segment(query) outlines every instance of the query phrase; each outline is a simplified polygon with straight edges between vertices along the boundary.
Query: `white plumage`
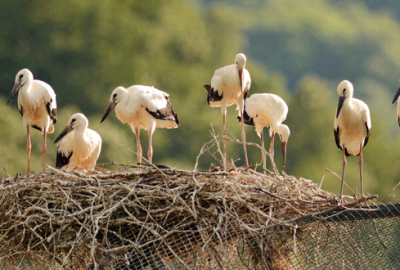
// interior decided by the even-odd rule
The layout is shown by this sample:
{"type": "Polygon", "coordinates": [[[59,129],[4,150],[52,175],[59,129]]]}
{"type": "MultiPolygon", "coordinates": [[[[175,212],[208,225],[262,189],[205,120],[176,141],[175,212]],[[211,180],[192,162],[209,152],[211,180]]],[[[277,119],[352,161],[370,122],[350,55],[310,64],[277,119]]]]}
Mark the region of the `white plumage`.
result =
{"type": "Polygon", "coordinates": [[[342,203],[342,196],[346,162],[346,156],[352,155],[359,156],[361,191],[362,198],[364,196],[362,170],[363,158],[362,156],[363,148],[367,143],[370,135],[371,127],[370,111],[366,103],[353,97],[354,88],[350,81],[344,80],[337,86],[337,92],[339,96],[339,100],[334,125],[334,129],[335,141],[337,145],[343,152],[343,163],[342,182],[340,195],[339,198],[342,203]]]}
{"type": "Polygon", "coordinates": [[[139,134],[140,129],[148,130],[149,134],[149,143],[148,158],[150,163],[152,163],[153,150],[152,145],[152,136],[156,128],[177,128],[179,125],[178,117],[171,104],[169,98],[169,94],[153,87],[140,85],[135,85],[128,88],[118,87],[112,92],[109,104],[101,120],[102,123],[115,106],[117,118],[123,123],[128,123],[135,134],[137,145],[137,155],[138,163],[141,163],[142,151],[139,134]]]}
{"type": "MultiPolygon", "coordinates": [[[[290,130],[288,126],[281,123],[286,119],[288,111],[288,106],[282,98],[274,94],[263,93],[261,94],[254,94],[245,100],[244,115],[244,123],[248,125],[254,125],[258,135],[261,139],[262,146],[264,149],[263,132],[263,127],[270,127],[269,132],[271,138],[271,142],[269,151],[273,156],[274,152],[274,136],[277,132],[281,141],[283,153],[283,166],[286,166],[286,148],[288,139],[290,135],[290,130]]],[[[264,161],[264,168],[265,166],[265,159],[264,161]]]]}
{"type": "MultiPolygon", "coordinates": [[[[204,87],[208,93],[207,100],[208,104],[212,107],[220,107],[223,116],[224,132],[226,129],[226,117],[227,107],[236,103],[241,116],[243,115],[244,100],[251,86],[251,79],[250,74],[245,67],[247,60],[245,54],[240,53],[235,56],[235,64],[225,66],[216,70],[211,80],[211,85],[204,85],[204,87]]],[[[242,124],[242,133],[241,135],[243,142],[247,141],[246,140],[243,121],[242,124]]],[[[248,161],[246,147],[244,143],[244,148],[246,166],[249,167],[248,161]]],[[[224,140],[224,169],[226,169],[225,159],[226,161],[226,143],[224,140]]]]}
{"type": "Polygon", "coordinates": [[[85,115],[81,113],[77,113],[71,116],[66,127],[65,128],[56,139],[54,143],[60,142],[58,143],[56,165],[57,168],[70,169],[80,166],[79,170],[94,170],[94,166],[98,159],[101,151],[102,141],[101,136],[95,131],[88,128],[89,122],[85,115]]]}
{"type": "Polygon", "coordinates": [[[54,125],[56,122],[56,110],[57,112],[56,96],[54,91],[50,85],[40,80],[34,80],[32,72],[28,69],[22,69],[17,74],[15,78],[15,83],[7,103],[8,105],[18,92],[18,107],[23,118],[23,123],[27,130],[27,142],[28,164],[27,175],[30,171],[30,157],[31,151],[30,128],[31,127],[38,129],[44,134],[44,140],[42,149],[43,161],[43,171],[45,171],[45,161],[47,148],[46,141],[47,133],[54,133],[54,125]]]}

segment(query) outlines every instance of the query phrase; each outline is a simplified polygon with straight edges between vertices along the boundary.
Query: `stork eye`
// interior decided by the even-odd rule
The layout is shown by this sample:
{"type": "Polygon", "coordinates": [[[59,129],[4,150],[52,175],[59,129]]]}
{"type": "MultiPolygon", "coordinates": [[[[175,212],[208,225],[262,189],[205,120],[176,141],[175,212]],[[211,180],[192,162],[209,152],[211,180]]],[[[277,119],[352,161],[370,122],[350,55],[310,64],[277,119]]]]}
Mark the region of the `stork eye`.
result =
{"type": "Polygon", "coordinates": [[[346,91],[346,88],[343,89],[343,95],[346,91]]]}
{"type": "Polygon", "coordinates": [[[23,76],[23,75],[22,73],[19,77],[19,80],[21,80],[23,76]]]}
{"type": "Polygon", "coordinates": [[[116,99],[117,95],[118,94],[114,94],[113,97],[113,99],[116,99]]]}
{"type": "Polygon", "coordinates": [[[71,122],[71,124],[75,122],[76,120],[77,119],[72,119],[71,122]]]}

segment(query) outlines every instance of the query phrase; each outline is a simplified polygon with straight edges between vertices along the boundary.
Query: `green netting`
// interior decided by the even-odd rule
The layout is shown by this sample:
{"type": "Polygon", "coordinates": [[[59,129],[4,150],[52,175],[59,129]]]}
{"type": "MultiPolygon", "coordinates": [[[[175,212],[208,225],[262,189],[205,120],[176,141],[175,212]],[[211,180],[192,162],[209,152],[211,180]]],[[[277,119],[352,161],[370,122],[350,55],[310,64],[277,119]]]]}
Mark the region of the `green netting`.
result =
{"type": "Polygon", "coordinates": [[[325,214],[321,216],[301,219],[296,222],[297,227],[295,231],[289,227],[277,226],[264,231],[251,233],[247,230],[241,230],[239,224],[230,224],[231,228],[215,235],[211,234],[199,224],[188,229],[177,237],[173,237],[175,242],[168,245],[156,244],[151,244],[148,249],[132,250],[119,257],[113,264],[110,269],[182,269],[182,264],[188,269],[352,269],[400,269],[400,204],[389,204],[369,208],[350,210],[344,210],[325,214]],[[162,246],[172,246],[174,251],[166,250],[162,246]],[[209,241],[214,241],[214,245],[203,245],[209,241]],[[202,250],[202,245],[207,246],[207,250],[202,250]]]}
{"type": "MultiPolygon", "coordinates": [[[[241,230],[239,224],[230,224],[231,228],[213,235],[209,229],[199,224],[186,228],[172,237],[168,245],[158,242],[152,242],[139,249],[131,248],[113,257],[109,257],[109,262],[104,262],[100,269],[185,269],[400,269],[400,204],[390,204],[367,208],[337,211],[314,217],[301,219],[296,222],[297,227],[295,231],[287,227],[277,226],[264,231],[251,233],[247,230],[241,230]],[[209,241],[213,241],[213,245],[204,245],[209,241]],[[173,247],[167,250],[163,247],[173,247]],[[206,246],[207,250],[201,249],[206,246]]],[[[43,264],[45,260],[38,253],[32,254],[26,253],[24,257],[20,258],[18,264],[14,261],[9,264],[3,258],[0,269],[15,269],[16,264],[19,269],[59,269],[57,262],[43,264]]],[[[95,269],[89,265],[79,265],[74,269],[95,269]]],[[[106,240],[116,243],[119,241],[110,234],[106,240]]],[[[128,239],[133,237],[128,231],[121,233],[128,239]]]]}
{"type": "Polygon", "coordinates": [[[400,269],[400,204],[389,204],[375,207],[353,210],[342,211],[321,217],[302,220],[298,225],[300,228],[296,240],[296,248],[297,252],[291,256],[293,264],[295,269],[400,269]]]}

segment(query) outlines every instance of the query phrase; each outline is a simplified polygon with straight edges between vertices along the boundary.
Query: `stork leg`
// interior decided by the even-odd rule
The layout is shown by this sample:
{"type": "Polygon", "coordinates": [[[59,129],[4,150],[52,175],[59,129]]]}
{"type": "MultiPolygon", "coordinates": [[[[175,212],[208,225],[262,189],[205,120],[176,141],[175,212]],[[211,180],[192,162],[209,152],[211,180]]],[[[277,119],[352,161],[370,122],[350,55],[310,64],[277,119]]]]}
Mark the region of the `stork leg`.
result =
{"type": "Polygon", "coordinates": [[[223,161],[223,168],[225,172],[226,170],[226,148],[227,140],[225,132],[226,132],[226,109],[223,114],[223,118],[224,134],[224,141],[223,139],[224,144],[223,161]]]}
{"type": "Polygon", "coordinates": [[[43,159],[43,170],[45,173],[46,159],[47,145],[46,140],[47,142],[47,133],[45,128],[44,130],[44,139],[42,151],[43,159]]]}
{"type": "Polygon", "coordinates": [[[261,139],[262,154],[263,170],[265,174],[266,171],[266,157],[264,140],[263,135],[263,131],[261,131],[261,137],[260,135],[261,139]]]}
{"type": "Polygon", "coordinates": [[[269,152],[272,156],[273,160],[274,158],[274,140],[275,132],[272,131],[271,138],[270,146],[269,151],[269,152]]]}
{"type": "Polygon", "coordinates": [[[27,175],[31,174],[30,173],[30,163],[31,149],[31,145],[30,130],[30,126],[28,123],[27,128],[27,148],[28,160],[27,175]]]}
{"type": "Polygon", "coordinates": [[[248,158],[247,153],[246,142],[246,138],[244,126],[244,115],[243,117],[244,113],[242,109],[241,112],[241,118],[242,132],[241,136],[243,143],[244,153],[246,166],[246,170],[248,170],[249,166],[248,158]]]}
{"type": "Polygon", "coordinates": [[[149,130],[149,138],[148,159],[150,164],[152,164],[153,149],[152,144],[152,139],[153,131],[151,130],[149,130]]]}
{"type": "Polygon", "coordinates": [[[363,146],[364,145],[360,144],[360,150],[359,159],[360,175],[361,191],[361,197],[364,198],[363,180],[363,175],[362,171],[363,163],[363,155],[362,157],[363,150],[363,146]]]}
{"type": "Polygon", "coordinates": [[[139,165],[141,163],[142,151],[141,143],[140,142],[139,129],[135,129],[135,133],[137,146],[137,161],[139,165]]]}
{"type": "Polygon", "coordinates": [[[342,181],[340,193],[339,198],[339,204],[343,204],[342,196],[343,192],[344,181],[345,173],[345,168],[347,163],[346,159],[345,150],[345,145],[342,146],[343,152],[343,166],[342,177],[342,181]]]}

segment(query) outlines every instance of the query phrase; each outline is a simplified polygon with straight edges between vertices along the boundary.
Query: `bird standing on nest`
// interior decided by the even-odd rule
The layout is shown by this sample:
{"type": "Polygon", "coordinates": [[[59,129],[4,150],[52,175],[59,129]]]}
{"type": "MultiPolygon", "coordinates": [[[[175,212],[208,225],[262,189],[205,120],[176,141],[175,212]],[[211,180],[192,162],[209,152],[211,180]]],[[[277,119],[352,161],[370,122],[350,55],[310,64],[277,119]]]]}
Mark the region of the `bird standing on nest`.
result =
{"type": "Polygon", "coordinates": [[[89,166],[86,168],[80,168],[83,170],[93,170],[101,152],[102,140],[99,134],[95,131],[88,128],[88,119],[81,113],[76,113],[70,117],[67,125],[54,142],[55,143],[59,142],[57,148],[56,168],[72,169],[78,166],[89,166]]]}
{"type": "Polygon", "coordinates": [[[137,148],[137,159],[139,164],[141,163],[142,151],[139,134],[140,129],[148,130],[149,136],[149,142],[148,157],[149,163],[152,163],[153,150],[152,143],[152,136],[156,128],[177,128],[179,124],[178,116],[172,106],[167,93],[152,87],[140,85],[135,85],[128,88],[118,87],[112,92],[109,104],[101,120],[103,122],[115,106],[117,118],[123,123],[128,123],[136,136],[137,148]]]}
{"type": "Polygon", "coordinates": [[[39,130],[44,135],[43,140],[42,154],[43,158],[43,171],[45,171],[47,146],[46,143],[48,133],[54,133],[54,125],[56,122],[56,110],[57,112],[56,96],[52,87],[48,84],[39,80],[34,80],[32,72],[28,69],[22,69],[17,74],[15,78],[15,83],[7,102],[7,106],[18,92],[18,107],[23,118],[23,124],[27,129],[27,148],[28,160],[27,173],[29,176],[30,170],[31,140],[30,135],[30,128],[32,127],[39,130]]]}
{"type": "MultiPolygon", "coordinates": [[[[257,134],[261,139],[261,145],[263,149],[265,149],[264,145],[263,132],[263,127],[270,127],[269,132],[271,140],[269,151],[272,156],[274,155],[274,136],[276,132],[279,135],[281,142],[283,153],[283,165],[285,168],[286,162],[286,154],[287,142],[290,135],[290,128],[286,125],[281,123],[286,120],[288,110],[288,106],[282,98],[274,94],[262,93],[264,94],[254,94],[245,100],[244,113],[244,123],[247,125],[251,125],[255,126],[257,134]]],[[[263,155],[264,170],[266,166],[265,155],[263,155]]]]}
{"type": "Polygon", "coordinates": [[[343,186],[345,173],[346,161],[346,156],[354,155],[355,156],[359,156],[360,178],[361,188],[361,195],[364,199],[363,178],[362,170],[363,162],[363,149],[366,145],[370,136],[371,128],[371,124],[370,111],[366,103],[353,97],[353,93],[354,91],[352,83],[344,79],[337,87],[337,92],[339,96],[339,100],[334,125],[334,131],[335,141],[337,145],[343,152],[343,168],[341,189],[339,199],[339,203],[342,203],[343,186]]]}
{"type": "MultiPolygon", "coordinates": [[[[208,104],[212,107],[220,107],[223,117],[224,133],[226,130],[226,117],[227,107],[236,103],[241,119],[242,128],[241,137],[243,142],[245,143],[246,139],[244,127],[243,116],[244,100],[246,97],[251,85],[251,79],[250,74],[245,67],[246,63],[246,56],[242,53],[236,54],[235,64],[225,66],[216,70],[211,80],[211,85],[204,85],[204,87],[208,93],[207,100],[208,104]]],[[[224,140],[224,155],[223,160],[224,166],[224,170],[226,170],[226,140],[224,140]]],[[[246,166],[248,168],[249,166],[247,154],[246,145],[243,143],[246,166]]]]}

